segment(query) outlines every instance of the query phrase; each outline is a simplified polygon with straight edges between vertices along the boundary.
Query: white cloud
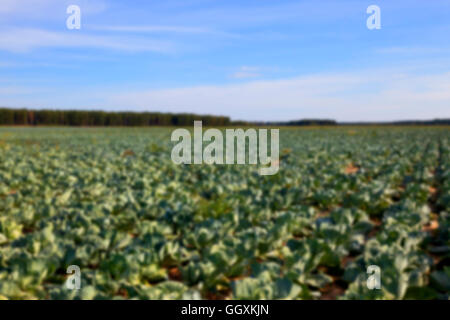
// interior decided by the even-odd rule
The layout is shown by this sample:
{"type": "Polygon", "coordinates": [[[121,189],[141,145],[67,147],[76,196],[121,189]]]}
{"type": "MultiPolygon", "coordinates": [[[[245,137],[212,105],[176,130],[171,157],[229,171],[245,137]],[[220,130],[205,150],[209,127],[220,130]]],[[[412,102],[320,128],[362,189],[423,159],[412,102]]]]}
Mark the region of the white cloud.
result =
{"type": "Polygon", "coordinates": [[[35,87],[23,86],[14,86],[8,85],[6,86],[0,87],[0,96],[19,96],[36,94],[41,93],[48,91],[47,89],[35,87]]]}
{"type": "Polygon", "coordinates": [[[161,52],[171,52],[174,48],[170,43],[166,42],[139,38],[111,36],[88,35],[81,32],[83,31],[74,31],[68,30],[64,32],[47,31],[42,29],[22,28],[13,28],[11,29],[4,29],[0,30],[0,50],[15,52],[28,52],[34,49],[49,47],[72,48],[93,48],[108,49],[132,52],[144,51],[161,52]]]}
{"type": "Polygon", "coordinates": [[[102,31],[125,32],[148,33],[162,32],[185,33],[209,33],[213,31],[205,28],[192,27],[180,26],[168,26],[158,25],[136,26],[131,26],[120,25],[116,26],[91,26],[90,29],[102,31]]]}
{"type": "Polygon", "coordinates": [[[4,17],[13,19],[19,17],[24,17],[32,19],[37,19],[46,18],[46,20],[50,18],[59,19],[61,15],[66,16],[65,8],[70,5],[73,4],[81,6],[83,14],[96,14],[104,11],[107,7],[106,1],[102,0],[91,1],[89,0],[1,0],[0,9],[0,15],[4,17]]]}
{"type": "Polygon", "coordinates": [[[168,34],[172,35],[195,36],[211,36],[230,39],[239,39],[244,37],[239,34],[216,30],[208,27],[198,27],[175,25],[87,25],[84,27],[88,30],[119,33],[142,34],[168,34]]]}
{"type": "Polygon", "coordinates": [[[414,119],[444,117],[450,117],[450,72],[426,76],[410,74],[403,74],[392,71],[368,70],[367,72],[311,75],[290,79],[267,81],[253,81],[249,83],[218,86],[202,86],[183,88],[129,92],[112,95],[106,104],[117,109],[132,108],[136,110],[156,110],[163,111],[226,114],[235,119],[256,120],[283,120],[314,117],[323,118],[333,118],[339,120],[367,120],[371,121],[401,119],[414,119]]]}
{"type": "Polygon", "coordinates": [[[398,46],[400,47],[391,47],[381,48],[376,50],[377,53],[386,54],[409,54],[413,55],[424,54],[434,54],[449,53],[450,49],[449,48],[445,48],[439,47],[441,48],[433,47],[404,47],[398,46]]]}
{"type": "Polygon", "coordinates": [[[238,71],[234,72],[231,76],[231,78],[238,79],[256,78],[261,76],[261,74],[259,71],[262,69],[258,67],[241,66],[238,71]]]}

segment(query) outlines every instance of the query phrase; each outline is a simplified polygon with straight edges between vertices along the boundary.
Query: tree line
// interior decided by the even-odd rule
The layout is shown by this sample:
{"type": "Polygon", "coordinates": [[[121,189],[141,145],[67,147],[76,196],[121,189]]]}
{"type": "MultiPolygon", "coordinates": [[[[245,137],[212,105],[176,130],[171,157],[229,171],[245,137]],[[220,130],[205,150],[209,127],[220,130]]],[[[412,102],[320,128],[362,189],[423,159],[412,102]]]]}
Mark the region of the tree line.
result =
{"type": "Polygon", "coordinates": [[[272,122],[256,123],[260,125],[275,126],[331,126],[339,124],[334,120],[324,119],[302,119],[300,120],[296,120],[280,122],[272,122]]]}
{"type": "Polygon", "coordinates": [[[381,122],[338,122],[334,120],[326,119],[306,119],[276,122],[234,121],[225,116],[201,115],[186,113],[135,112],[82,111],[78,110],[40,110],[18,109],[0,108],[0,125],[28,125],[35,126],[39,125],[60,126],[192,126],[195,119],[203,122],[203,126],[312,126],[359,125],[363,126],[372,125],[450,125],[450,119],[419,120],[405,121],[381,122]]]}
{"type": "Polygon", "coordinates": [[[355,122],[339,123],[339,125],[360,126],[372,126],[380,125],[403,126],[430,126],[428,125],[445,126],[450,125],[450,119],[435,119],[431,120],[405,120],[401,121],[381,122],[355,122]]]}
{"type": "Polygon", "coordinates": [[[230,117],[206,115],[199,115],[184,113],[135,112],[115,112],[95,111],[61,110],[39,110],[17,109],[0,108],[0,125],[30,125],[34,126],[38,125],[63,126],[192,126],[194,120],[201,120],[205,126],[220,126],[231,125],[230,117]]]}

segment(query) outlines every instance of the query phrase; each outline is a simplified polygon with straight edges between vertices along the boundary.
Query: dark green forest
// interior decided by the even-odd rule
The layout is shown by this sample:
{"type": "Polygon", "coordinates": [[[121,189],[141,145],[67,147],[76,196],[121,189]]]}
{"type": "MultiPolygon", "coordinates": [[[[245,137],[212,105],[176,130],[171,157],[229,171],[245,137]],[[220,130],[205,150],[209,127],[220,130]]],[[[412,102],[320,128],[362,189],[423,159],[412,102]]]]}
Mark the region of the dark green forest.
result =
{"type": "Polygon", "coordinates": [[[251,125],[258,126],[321,126],[348,125],[346,126],[359,125],[363,126],[370,125],[450,125],[450,119],[439,119],[419,121],[420,120],[404,121],[382,122],[340,122],[330,119],[307,119],[278,122],[261,122],[233,121],[227,116],[202,115],[183,113],[138,112],[117,112],[95,111],[65,110],[40,110],[22,109],[0,108],[0,125],[59,126],[192,126],[194,120],[202,121],[204,126],[247,126],[251,125]]]}
{"type": "Polygon", "coordinates": [[[229,125],[231,121],[229,117],[205,115],[144,112],[115,112],[93,111],[57,110],[38,110],[14,109],[0,108],[0,125],[29,125],[33,126],[37,125],[60,126],[188,126],[192,125],[194,120],[201,120],[204,125],[215,126],[220,126],[229,125]]]}

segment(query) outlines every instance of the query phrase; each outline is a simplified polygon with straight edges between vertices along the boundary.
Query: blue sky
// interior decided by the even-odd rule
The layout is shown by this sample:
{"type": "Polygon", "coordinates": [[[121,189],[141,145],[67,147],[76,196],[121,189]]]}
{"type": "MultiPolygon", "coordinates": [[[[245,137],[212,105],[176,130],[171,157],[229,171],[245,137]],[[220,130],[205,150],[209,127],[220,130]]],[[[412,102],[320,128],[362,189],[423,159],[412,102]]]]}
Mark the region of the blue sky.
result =
{"type": "Polygon", "coordinates": [[[343,121],[368,120],[426,119],[450,117],[450,1],[446,0],[370,0],[295,0],[214,1],[210,0],[121,1],[115,0],[0,0],[0,105],[8,107],[186,112],[217,114],[245,120],[284,120],[306,118],[331,118],[343,121]],[[381,8],[381,30],[370,30],[366,27],[367,7],[373,3],[381,8]],[[71,3],[81,7],[81,30],[66,29],[67,8],[71,3]]]}

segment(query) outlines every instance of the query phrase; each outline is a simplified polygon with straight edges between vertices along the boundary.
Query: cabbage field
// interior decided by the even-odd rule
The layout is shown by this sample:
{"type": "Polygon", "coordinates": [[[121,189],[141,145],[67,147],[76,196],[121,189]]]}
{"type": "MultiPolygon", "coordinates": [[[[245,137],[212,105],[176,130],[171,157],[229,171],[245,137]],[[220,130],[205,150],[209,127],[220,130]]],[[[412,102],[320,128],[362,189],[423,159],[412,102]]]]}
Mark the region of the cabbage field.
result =
{"type": "Polygon", "coordinates": [[[5,299],[448,299],[450,292],[450,129],[443,127],[314,127],[280,129],[280,171],[274,176],[260,176],[255,165],[175,165],[171,159],[171,128],[40,128],[1,127],[0,132],[0,298],[5,299]],[[75,264],[81,269],[81,289],[72,291],[66,287],[67,267],[75,264]],[[381,288],[370,290],[367,285],[367,268],[372,265],[379,266],[381,273],[381,288]]]}

